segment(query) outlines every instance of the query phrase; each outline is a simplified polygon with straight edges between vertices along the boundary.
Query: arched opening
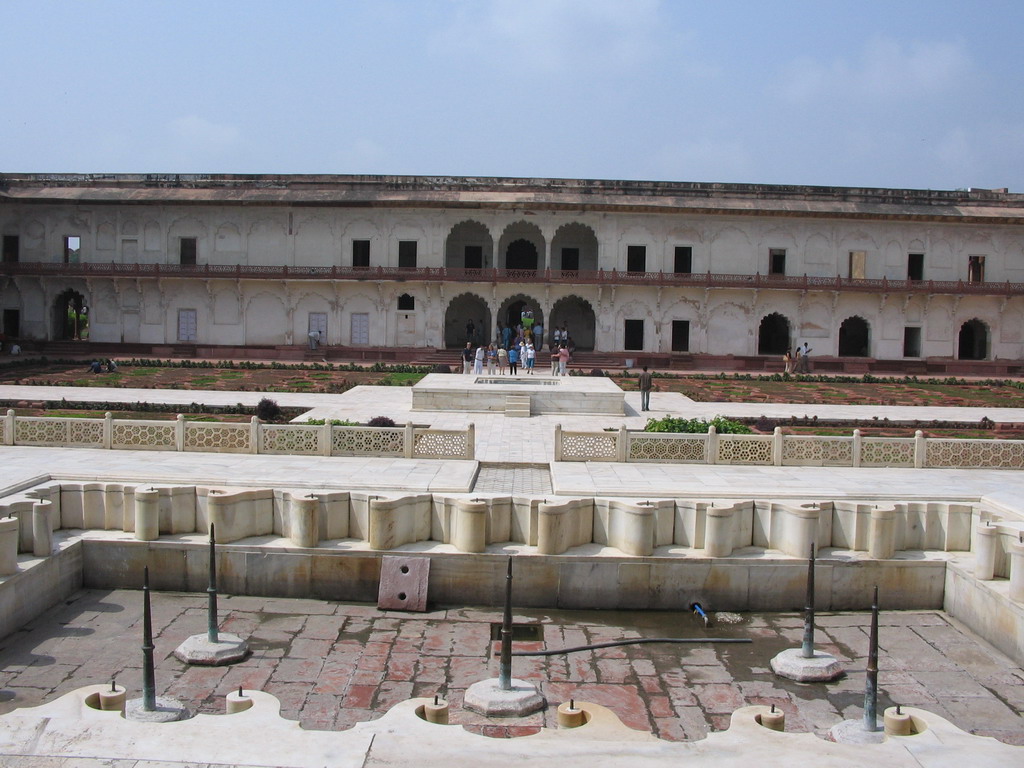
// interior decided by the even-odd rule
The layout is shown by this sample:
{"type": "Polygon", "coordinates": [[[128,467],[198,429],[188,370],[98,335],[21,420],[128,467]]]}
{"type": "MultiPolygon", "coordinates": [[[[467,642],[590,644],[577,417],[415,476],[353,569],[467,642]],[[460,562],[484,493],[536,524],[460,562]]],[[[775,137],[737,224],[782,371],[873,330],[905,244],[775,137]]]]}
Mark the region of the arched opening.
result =
{"type": "MultiPolygon", "coordinates": [[[[577,296],[573,295],[560,299],[554,304],[551,314],[552,325],[551,330],[564,327],[576,345],[577,350],[590,351],[595,348],[596,338],[596,319],[594,309],[588,301],[577,296]]],[[[547,338],[552,338],[551,334],[546,333],[547,338]]]]}
{"type": "Polygon", "coordinates": [[[530,241],[523,239],[518,239],[509,244],[506,254],[506,269],[536,270],[538,262],[538,255],[536,246],[530,241]]]}
{"type": "Polygon", "coordinates": [[[72,289],[68,289],[58,296],[54,305],[54,315],[53,334],[55,340],[76,340],[88,338],[88,307],[82,294],[72,289]]]}
{"type": "Polygon", "coordinates": [[[476,344],[492,338],[490,326],[490,311],[485,300],[473,294],[466,293],[452,299],[446,310],[444,328],[444,343],[446,348],[463,348],[467,341],[476,344]]]}
{"type": "MultiPolygon", "coordinates": [[[[518,294],[505,300],[499,309],[498,319],[504,326],[514,330],[516,326],[520,324],[523,312],[529,310],[532,314],[534,328],[539,324],[546,327],[547,324],[539,303],[535,298],[522,294],[518,294]]],[[[549,331],[545,328],[544,333],[545,338],[549,338],[549,331]]]]}
{"type": "Polygon", "coordinates": [[[784,355],[790,348],[790,324],[786,317],[778,313],[772,313],[761,319],[758,336],[758,354],[765,355],[784,355]]]}
{"type": "Polygon", "coordinates": [[[840,357],[868,357],[870,348],[870,330],[867,321],[857,315],[844,320],[840,328],[838,352],[840,357]]]}
{"type": "Polygon", "coordinates": [[[469,220],[461,222],[452,227],[445,241],[445,264],[446,268],[471,269],[491,268],[493,264],[493,243],[489,230],[481,223],[469,220]]]}
{"type": "Polygon", "coordinates": [[[958,359],[967,360],[983,360],[988,358],[989,334],[988,327],[981,321],[975,318],[964,323],[959,331],[958,352],[958,359]]]}
{"type": "Polygon", "coordinates": [[[596,271],[598,258],[598,241],[595,233],[589,226],[576,222],[560,226],[552,240],[551,269],[561,271],[564,277],[571,277],[578,271],[596,271]]]}

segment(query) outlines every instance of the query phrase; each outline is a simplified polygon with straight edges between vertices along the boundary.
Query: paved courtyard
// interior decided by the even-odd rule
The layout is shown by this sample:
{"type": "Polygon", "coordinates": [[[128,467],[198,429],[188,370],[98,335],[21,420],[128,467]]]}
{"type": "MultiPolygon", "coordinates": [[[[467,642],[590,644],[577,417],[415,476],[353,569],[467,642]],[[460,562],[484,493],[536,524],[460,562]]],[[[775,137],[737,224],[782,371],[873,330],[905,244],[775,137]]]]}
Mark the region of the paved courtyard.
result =
{"type": "MultiPolygon", "coordinates": [[[[221,628],[250,639],[253,654],[239,665],[218,668],[188,667],[171,656],[175,647],[189,635],[205,632],[205,595],[153,593],[158,695],[174,696],[200,712],[223,713],[225,695],[240,686],[272,693],[282,701],[282,715],[309,729],[338,730],[378,717],[400,700],[437,694],[450,699],[453,722],[493,737],[524,735],[554,724],[554,706],[571,697],[606,705],[632,728],[650,731],[667,740],[701,739],[710,730],[726,729],[730,712],[746,704],[775,704],[787,713],[787,730],[822,733],[839,720],[862,717],[868,615],[861,613],[819,615],[818,647],[839,657],[850,671],[845,678],[831,684],[799,684],[774,677],[767,662],[778,651],[800,645],[803,619],[793,614],[722,614],[708,631],[690,613],[517,611],[515,622],[543,623],[543,642],[516,642],[516,649],[561,648],[628,637],[748,637],[752,645],[641,645],[538,658],[515,658],[514,675],[536,681],[550,702],[547,711],[519,719],[492,721],[462,709],[463,692],[471,683],[497,675],[497,645],[489,642],[491,622],[500,622],[500,611],[469,607],[437,608],[426,614],[383,612],[371,605],[222,595],[221,628]]],[[[938,611],[881,613],[880,709],[894,703],[923,707],[946,718],[964,730],[1024,745],[1024,671],[938,611]]],[[[130,591],[82,591],[0,643],[0,712],[42,703],[81,686],[116,679],[134,696],[141,695],[141,593],[130,591]]]]}

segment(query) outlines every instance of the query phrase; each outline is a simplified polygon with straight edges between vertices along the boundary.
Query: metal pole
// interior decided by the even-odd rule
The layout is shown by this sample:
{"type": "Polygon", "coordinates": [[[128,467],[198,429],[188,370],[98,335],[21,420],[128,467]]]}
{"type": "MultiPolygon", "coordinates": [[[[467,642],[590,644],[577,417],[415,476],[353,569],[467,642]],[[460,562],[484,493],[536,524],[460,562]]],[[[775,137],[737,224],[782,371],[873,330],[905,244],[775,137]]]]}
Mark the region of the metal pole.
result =
{"type": "Polygon", "coordinates": [[[802,657],[806,659],[814,658],[814,633],[815,589],[814,577],[815,561],[815,546],[813,541],[810,546],[808,565],[806,607],[803,639],[802,644],[802,657]]]}
{"type": "Polygon", "coordinates": [[[877,662],[878,644],[878,588],[876,584],[874,591],[870,632],[868,662],[866,673],[864,714],[864,730],[873,732],[878,730],[877,723],[877,686],[878,666],[877,662]]]}
{"type": "Polygon", "coordinates": [[[143,706],[143,711],[155,711],[156,707],[154,657],[155,647],[153,641],[150,596],[148,573],[148,565],[144,569],[143,598],[143,706]]]}
{"type": "Polygon", "coordinates": [[[507,571],[503,620],[501,632],[501,643],[499,677],[499,689],[508,691],[512,689],[511,680],[512,627],[512,608],[511,604],[512,592],[512,557],[510,556],[507,563],[507,571]]]}
{"type": "Polygon", "coordinates": [[[215,526],[211,522],[210,527],[209,550],[209,582],[207,591],[208,595],[208,642],[215,644],[219,642],[217,615],[216,556],[215,526]]]}

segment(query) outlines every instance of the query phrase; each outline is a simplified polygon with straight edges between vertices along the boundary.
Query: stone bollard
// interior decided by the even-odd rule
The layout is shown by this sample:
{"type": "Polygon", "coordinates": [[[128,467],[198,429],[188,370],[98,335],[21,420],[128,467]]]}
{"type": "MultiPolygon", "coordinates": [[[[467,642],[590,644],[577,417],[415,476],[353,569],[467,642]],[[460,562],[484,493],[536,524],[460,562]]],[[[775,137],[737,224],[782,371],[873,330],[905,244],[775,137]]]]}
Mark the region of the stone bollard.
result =
{"type": "Polygon", "coordinates": [[[1009,596],[1011,600],[1018,602],[1024,602],[1024,541],[1018,541],[1011,544],[1009,548],[1010,562],[1010,574],[1009,596]]]}
{"type": "Polygon", "coordinates": [[[296,546],[306,548],[314,548],[318,546],[320,538],[319,533],[319,499],[316,495],[310,494],[303,496],[292,496],[290,502],[290,517],[289,538],[296,546]]]}
{"type": "Polygon", "coordinates": [[[708,557],[725,557],[730,555],[733,549],[733,519],[736,508],[730,507],[711,507],[706,510],[705,541],[705,551],[708,557]]]}
{"type": "Polygon", "coordinates": [[[20,521],[15,517],[0,518],[0,576],[11,575],[18,571],[18,563],[17,559],[20,521]]]}
{"type": "Polygon", "coordinates": [[[159,538],[159,491],[152,489],[146,490],[136,489],[135,496],[135,539],[142,541],[152,541],[159,538]]]}
{"type": "Polygon", "coordinates": [[[485,551],[486,545],[487,518],[488,508],[485,502],[458,499],[455,504],[455,519],[453,543],[457,551],[471,553],[481,553],[485,551]]]}
{"type": "Polygon", "coordinates": [[[998,529],[990,524],[982,524],[977,527],[974,576],[980,580],[990,580],[994,578],[997,539],[998,529]]]}
{"type": "Polygon", "coordinates": [[[234,691],[226,695],[226,714],[233,714],[250,709],[253,705],[253,699],[245,693],[243,689],[239,687],[238,691],[234,691]]]}
{"type": "Polygon", "coordinates": [[[779,547],[788,556],[804,558],[812,545],[816,544],[821,508],[815,504],[808,508],[783,506],[785,516],[783,528],[783,537],[779,547]]]}
{"type": "Polygon", "coordinates": [[[100,709],[103,711],[116,711],[124,713],[126,704],[126,690],[124,686],[119,686],[112,682],[110,689],[100,691],[99,696],[100,709]]]}
{"type": "Polygon", "coordinates": [[[896,517],[895,509],[873,509],[870,516],[869,539],[869,553],[872,558],[877,560],[890,559],[895,555],[896,517]]]}
{"type": "Polygon", "coordinates": [[[53,508],[50,501],[38,501],[33,504],[32,517],[32,523],[33,543],[32,547],[33,555],[37,557],[45,557],[51,555],[53,551],[53,508]]]}

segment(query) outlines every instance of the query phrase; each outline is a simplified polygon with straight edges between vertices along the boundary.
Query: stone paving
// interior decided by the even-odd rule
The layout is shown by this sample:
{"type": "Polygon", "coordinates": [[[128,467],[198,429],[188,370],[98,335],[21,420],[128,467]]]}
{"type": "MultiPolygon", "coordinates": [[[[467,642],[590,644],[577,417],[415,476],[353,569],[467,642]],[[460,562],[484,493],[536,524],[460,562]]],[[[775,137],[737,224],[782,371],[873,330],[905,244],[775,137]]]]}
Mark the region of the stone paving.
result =
{"type": "MultiPolygon", "coordinates": [[[[414,696],[445,695],[452,705],[452,720],[482,734],[499,737],[525,735],[554,724],[554,706],[571,697],[606,705],[632,728],[650,731],[667,740],[701,739],[708,731],[726,729],[731,711],[746,704],[775,704],[787,713],[787,730],[822,733],[841,720],[862,718],[868,615],[860,613],[818,615],[817,649],[836,655],[850,670],[845,678],[831,684],[801,684],[774,678],[767,661],[780,650],[800,646],[803,619],[793,614],[720,614],[717,625],[707,630],[688,613],[516,611],[515,622],[543,622],[544,642],[516,642],[516,649],[560,648],[623,638],[652,637],[750,637],[752,645],[641,645],[542,658],[514,658],[514,676],[536,681],[550,702],[546,712],[507,721],[490,720],[462,709],[463,692],[473,682],[497,675],[497,645],[489,642],[491,622],[500,622],[500,611],[470,607],[436,608],[425,614],[384,612],[371,605],[223,595],[220,601],[221,630],[248,637],[254,652],[245,662],[229,667],[186,667],[170,654],[188,636],[206,631],[205,596],[154,592],[153,603],[158,695],[173,696],[199,712],[222,713],[226,694],[240,686],[272,693],[282,701],[282,715],[310,729],[341,730],[377,717],[398,702],[414,696]]],[[[882,612],[880,634],[879,710],[894,703],[923,707],[950,720],[962,729],[1013,744],[1024,745],[1024,671],[940,612],[882,612]]],[[[141,595],[131,591],[82,591],[0,643],[0,713],[50,700],[77,687],[116,679],[134,696],[141,695],[141,595]]]]}

